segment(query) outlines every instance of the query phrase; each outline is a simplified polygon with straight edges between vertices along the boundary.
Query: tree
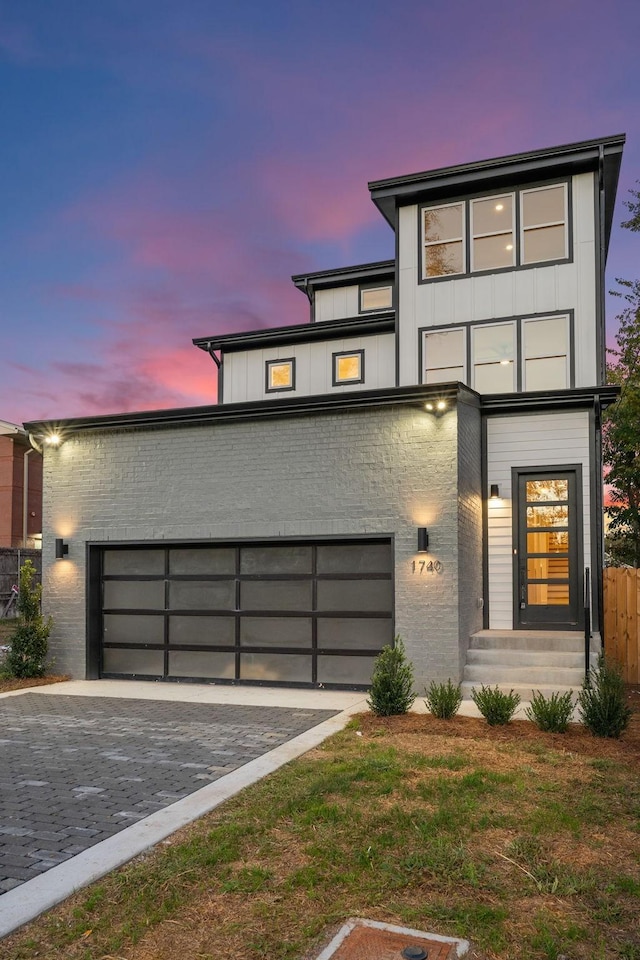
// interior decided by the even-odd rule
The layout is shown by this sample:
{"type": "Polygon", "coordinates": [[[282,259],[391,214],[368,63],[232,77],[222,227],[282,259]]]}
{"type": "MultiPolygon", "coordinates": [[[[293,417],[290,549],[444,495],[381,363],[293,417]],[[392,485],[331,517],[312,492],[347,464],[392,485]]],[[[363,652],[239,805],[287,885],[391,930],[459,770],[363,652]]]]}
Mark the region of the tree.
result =
{"type": "MultiPolygon", "coordinates": [[[[619,328],[616,337],[616,348],[609,351],[614,359],[608,366],[608,381],[622,387],[618,401],[607,410],[604,420],[603,443],[603,461],[606,469],[605,480],[611,487],[612,504],[609,510],[611,517],[610,533],[607,538],[607,551],[614,562],[640,567],[640,280],[632,281],[617,279],[620,289],[611,293],[624,299],[625,305],[618,318],[619,328]]],[[[632,199],[624,202],[631,214],[630,218],[621,225],[625,228],[640,233],[640,190],[630,190],[632,199]]]]}
{"type": "Polygon", "coordinates": [[[18,624],[10,640],[11,648],[7,658],[7,666],[12,675],[18,678],[27,678],[43,676],[46,668],[45,664],[48,648],[48,639],[52,624],[51,618],[44,620],[40,607],[42,588],[40,584],[33,586],[33,579],[36,573],[34,565],[27,559],[20,569],[19,592],[17,603],[19,618],[18,624]]]}

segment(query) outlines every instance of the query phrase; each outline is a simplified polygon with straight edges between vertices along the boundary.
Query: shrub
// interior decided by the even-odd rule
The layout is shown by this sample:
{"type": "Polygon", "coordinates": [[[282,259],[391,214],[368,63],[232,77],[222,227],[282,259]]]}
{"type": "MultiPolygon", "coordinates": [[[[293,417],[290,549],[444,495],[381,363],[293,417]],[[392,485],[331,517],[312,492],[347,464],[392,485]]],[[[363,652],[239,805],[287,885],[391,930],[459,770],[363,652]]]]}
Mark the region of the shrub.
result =
{"type": "Polygon", "coordinates": [[[472,699],[489,725],[503,725],[510,722],[520,701],[520,696],[511,690],[509,694],[502,693],[498,687],[492,688],[482,685],[479,691],[472,687],[472,699]]]}
{"type": "Polygon", "coordinates": [[[376,659],[367,704],[374,713],[380,716],[386,716],[404,714],[409,710],[415,699],[415,695],[412,691],[413,681],[413,669],[411,664],[407,661],[402,640],[397,635],[393,646],[388,645],[384,647],[376,659]]]}
{"type": "Polygon", "coordinates": [[[441,719],[449,719],[455,716],[458,711],[462,701],[462,694],[460,684],[454,685],[449,678],[446,683],[439,683],[432,682],[428,690],[425,695],[425,703],[431,714],[441,719]]]}
{"type": "Polygon", "coordinates": [[[584,682],[578,697],[578,702],[581,721],[594,736],[619,738],[629,724],[632,711],[627,704],[623,677],[619,666],[601,655],[596,670],[592,670],[584,682]]]}
{"type": "Polygon", "coordinates": [[[29,678],[43,676],[45,672],[45,664],[48,648],[48,639],[52,624],[51,617],[45,620],[42,616],[40,607],[42,588],[40,584],[33,586],[33,579],[36,571],[34,565],[27,559],[20,569],[19,592],[17,603],[18,623],[10,639],[11,646],[6,659],[6,665],[11,675],[17,678],[29,678]]]}
{"type": "Polygon", "coordinates": [[[572,716],[573,708],[572,690],[562,694],[555,692],[548,698],[538,691],[533,693],[530,706],[526,710],[526,715],[528,719],[536,724],[540,730],[547,732],[564,733],[572,716]]]}

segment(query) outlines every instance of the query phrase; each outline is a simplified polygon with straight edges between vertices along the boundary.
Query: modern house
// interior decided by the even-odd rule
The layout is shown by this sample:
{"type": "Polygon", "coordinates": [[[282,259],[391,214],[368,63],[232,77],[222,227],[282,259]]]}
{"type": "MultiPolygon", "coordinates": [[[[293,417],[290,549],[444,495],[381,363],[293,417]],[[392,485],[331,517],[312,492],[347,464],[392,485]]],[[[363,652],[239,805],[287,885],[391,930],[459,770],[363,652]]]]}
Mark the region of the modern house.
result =
{"type": "Polygon", "coordinates": [[[218,405],[24,424],[39,446],[55,432],[60,444],[45,445],[45,596],[55,623],[52,645],[58,668],[77,676],[308,685],[367,686],[376,654],[398,634],[403,638],[420,689],[431,679],[560,686],[581,681],[586,607],[590,612],[593,651],[600,645],[602,552],[601,413],[617,394],[605,381],[604,273],[624,137],[617,136],[371,182],[371,198],[394,233],[393,260],[293,276],[310,309],[309,323],[193,340],[218,366],[218,405]]]}

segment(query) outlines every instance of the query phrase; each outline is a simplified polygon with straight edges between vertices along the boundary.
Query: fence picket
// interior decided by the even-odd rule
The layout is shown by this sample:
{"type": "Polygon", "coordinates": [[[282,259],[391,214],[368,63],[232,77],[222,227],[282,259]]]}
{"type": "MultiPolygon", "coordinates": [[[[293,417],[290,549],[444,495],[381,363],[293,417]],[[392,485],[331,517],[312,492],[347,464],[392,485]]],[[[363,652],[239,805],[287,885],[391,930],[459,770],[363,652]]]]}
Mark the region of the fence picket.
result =
{"type": "Polygon", "coordinates": [[[604,571],[604,635],[605,649],[608,655],[618,660],[622,666],[624,678],[627,683],[636,684],[640,683],[640,570],[636,569],[608,567],[604,571]]]}

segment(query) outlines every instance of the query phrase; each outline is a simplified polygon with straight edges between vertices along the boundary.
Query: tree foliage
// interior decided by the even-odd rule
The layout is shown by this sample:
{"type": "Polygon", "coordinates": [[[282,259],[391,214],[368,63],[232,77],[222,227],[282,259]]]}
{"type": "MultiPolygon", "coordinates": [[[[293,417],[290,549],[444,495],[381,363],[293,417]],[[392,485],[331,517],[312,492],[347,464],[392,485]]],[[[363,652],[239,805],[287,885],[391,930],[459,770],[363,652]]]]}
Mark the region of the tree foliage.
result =
{"type": "MultiPolygon", "coordinates": [[[[633,281],[617,279],[620,289],[612,292],[624,301],[624,308],[618,317],[619,327],[616,337],[616,348],[609,350],[613,362],[608,364],[608,381],[621,387],[620,399],[607,410],[604,418],[603,457],[606,472],[605,480],[611,487],[610,530],[607,540],[607,551],[612,562],[640,567],[640,280],[633,281]]],[[[640,191],[630,190],[632,199],[624,202],[631,215],[622,225],[627,229],[640,232],[640,191]]]]}

